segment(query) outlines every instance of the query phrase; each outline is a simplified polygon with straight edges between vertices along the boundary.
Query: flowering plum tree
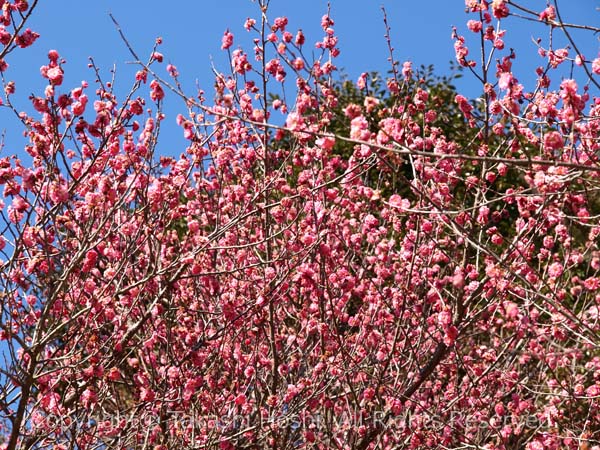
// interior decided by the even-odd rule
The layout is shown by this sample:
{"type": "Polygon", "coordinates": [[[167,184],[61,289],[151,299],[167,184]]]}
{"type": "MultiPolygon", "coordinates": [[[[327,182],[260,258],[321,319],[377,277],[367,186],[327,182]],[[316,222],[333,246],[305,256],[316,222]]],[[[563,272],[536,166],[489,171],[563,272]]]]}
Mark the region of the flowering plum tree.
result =
{"type": "MultiPolygon", "coordinates": [[[[562,22],[557,2],[538,12],[511,1],[466,1],[469,35],[454,34],[457,62],[481,84],[482,95],[476,102],[454,93],[454,105],[444,106],[444,91],[418,81],[410,64],[393,61],[384,92],[373,97],[368,73],[359,78],[354,98],[344,100],[336,80],[338,48],[334,19],[326,13],[315,59],[307,38],[283,17],[269,18],[268,1],[260,0],[260,18],[244,23],[256,46],[248,52],[236,46],[233,32],[224,33],[221,47],[229,54],[230,70],[216,74],[214,98],[182,91],[174,65],[164,67],[158,45],[145,62],[130,48],[140,67],[130,93],[119,99],[109,82],[65,88],[60,53],[51,50],[40,74],[49,81],[44,92],[31,98],[35,113],[19,113],[28,141],[28,159],[4,154],[0,160],[0,182],[3,186],[0,336],[4,357],[0,370],[3,448],[192,448],[335,448],[339,449],[396,448],[576,449],[600,447],[600,300],[599,201],[600,99],[597,95],[600,59],[585,59],[574,40],[569,48],[552,48],[552,35],[578,28],[597,33],[598,28],[562,22]],[[520,84],[511,67],[517,52],[504,48],[502,27],[514,14],[545,24],[550,39],[539,41],[540,66],[532,89],[520,84]],[[188,143],[178,158],[157,155],[165,94],[183,98],[186,111],[176,119],[188,143]],[[480,57],[472,59],[467,45],[476,41],[480,57]],[[562,77],[564,65],[572,67],[574,76],[562,77]]],[[[0,35],[2,70],[10,50],[30,45],[38,35],[23,26],[37,3],[4,1],[0,35]]],[[[4,81],[4,105],[13,110],[14,82],[4,81]]]]}

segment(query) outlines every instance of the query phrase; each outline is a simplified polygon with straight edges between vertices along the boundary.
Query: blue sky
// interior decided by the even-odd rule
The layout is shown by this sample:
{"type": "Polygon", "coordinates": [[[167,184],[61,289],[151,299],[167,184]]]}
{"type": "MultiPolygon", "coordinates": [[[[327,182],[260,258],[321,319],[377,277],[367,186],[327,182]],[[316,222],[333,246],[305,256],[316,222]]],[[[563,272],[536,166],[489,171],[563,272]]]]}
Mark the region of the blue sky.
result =
{"type": "MultiPolygon", "coordinates": [[[[15,52],[7,58],[11,67],[5,76],[17,82],[17,107],[28,109],[27,98],[31,92],[41,93],[46,83],[39,75],[39,67],[47,62],[46,54],[49,49],[56,49],[67,61],[64,89],[75,87],[83,78],[93,83],[95,76],[86,66],[91,55],[107,79],[113,66],[117,68],[116,81],[117,91],[126,92],[131,83],[131,75],[136,69],[128,63],[132,59],[108,16],[109,11],[115,16],[139,55],[148,55],[156,37],[161,36],[164,42],[161,48],[167,59],[179,68],[184,86],[193,93],[196,82],[209,93],[213,85],[211,63],[225,71],[228,65],[220,48],[222,32],[228,28],[236,35],[236,43],[247,43],[248,35],[242,26],[247,17],[258,17],[258,5],[250,0],[193,0],[174,2],[151,0],[42,0],[29,25],[42,36],[33,47],[15,52]]],[[[469,36],[473,52],[477,51],[475,35],[466,30],[465,23],[470,17],[464,13],[464,0],[432,0],[427,2],[410,0],[331,0],[331,9],[342,52],[336,63],[354,80],[361,72],[375,70],[384,72],[389,68],[381,5],[387,10],[396,58],[400,61],[411,60],[415,65],[434,64],[438,73],[448,73],[449,61],[454,57],[451,27],[457,26],[460,33],[469,36]]],[[[285,14],[290,20],[288,28],[293,31],[301,27],[307,35],[307,43],[321,39],[320,19],[327,9],[327,0],[271,0],[270,18],[285,14]]],[[[542,62],[532,55],[535,51],[531,36],[547,37],[542,28],[528,21],[508,22],[503,28],[510,28],[505,44],[521,49],[515,66],[521,81],[532,80],[533,69],[542,62]]],[[[595,10],[600,4],[599,0],[563,0],[559,5],[568,22],[600,25],[600,12],[595,10]]],[[[598,54],[598,39],[590,35],[577,35],[587,57],[592,58],[598,54]]],[[[466,74],[459,87],[472,97],[480,92],[473,78],[466,74]]],[[[183,105],[170,98],[166,103],[167,123],[174,124],[174,117],[183,105]]],[[[523,0],[524,4],[540,12],[545,6],[546,0],[523,0]]],[[[12,128],[7,112],[0,110],[0,129],[12,128]]],[[[179,140],[180,131],[173,126],[174,139],[179,140]]],[[[8,129],[7,145],[14,142],[8,129]]]]}

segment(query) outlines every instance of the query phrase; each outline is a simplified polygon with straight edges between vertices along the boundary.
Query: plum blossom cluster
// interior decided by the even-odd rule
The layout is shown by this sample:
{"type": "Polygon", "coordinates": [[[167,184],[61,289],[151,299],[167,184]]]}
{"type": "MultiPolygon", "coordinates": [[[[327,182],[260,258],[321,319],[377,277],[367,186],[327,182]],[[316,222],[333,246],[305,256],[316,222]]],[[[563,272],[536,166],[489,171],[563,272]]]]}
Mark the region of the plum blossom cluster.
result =
{"type": "Polygon", "coordinates": [[[25,0],[18,0],[14,1],[5,1],[1,2],[2,12],[0,19],[0,72],[4,72],[8,69],[9,65],[6,60],[6,56],[17,48],[25,48],[30,46],[39,38],[39,34],[29,28],[25,28],[26,21],[36,7],[38,1],[34,0],[31,4],[25,0]]]}

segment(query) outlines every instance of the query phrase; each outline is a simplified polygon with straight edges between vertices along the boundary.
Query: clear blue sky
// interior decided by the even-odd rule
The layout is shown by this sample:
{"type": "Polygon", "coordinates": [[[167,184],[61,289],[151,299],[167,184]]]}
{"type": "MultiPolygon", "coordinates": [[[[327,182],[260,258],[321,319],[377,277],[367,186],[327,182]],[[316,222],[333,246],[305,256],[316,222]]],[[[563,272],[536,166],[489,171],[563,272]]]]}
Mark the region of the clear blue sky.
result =
{"type": "MultiPolygon", "coordinates": [[[[242,40],[247,43],[248,35],[242,26],[247,17],[258,17],[258,5],[250,0],[192,0],[175,2],[151,0],[42,0],[29,26],[42,35],[32,48],[16,51],[7,59],[11,66],[6,77],[17,81],[18,108],[28,109],[27,97],[31,92],[41,93],[46,83],[39,75],[39,67],[47,62],[46,54],[49,49],[56,49],[67,60],[64,89],[75,87],[83,78],[93,83],[94,75],[87,67],[88,57],[92,55],[107,79],[112,66],[117,66],[117,89],[127,90],[131,83],[131,75],[135,69],[126,63],[132,59],[108,16],[109,11],[116,17],[131,42],[140,55],[148,55],[156,37],[162,36],[164,43],[160,50],[180,71],[184,84],[192,93],[196,82],[210,94],[213,85],[211,61],[220,69],[227,69],[220,46],[223,31],[228,27],[236,35],[236,44],[242,40]]],[[[433,63],[439,73],[448,72],[448,62],[454,58],[451,26],[457,26],[460,33],[471,37],[472,51],[476,51],[476,36],[466,30],[465,22],[469,18],[464,11],[464,0],[378,0],[331,0],[332,15],[342,51],[337,63],[354,79],[363,71],[377,70],[385,72],[388,68],[381,4],[387,9],[396,58],[401,61],[410,60],[416,65],[433,63]]],[[[272,0],[270,16],[288,15],[290,30],[303,29],[307,35],[307,43],[321,39],[320,20],[327,7],[326,0],[272,0]]],[[[539,26],[520,20],[515,29],[507,23],[506,27],[514,30],[506,39],[507,47],[517,46],[522,49],[516,66],[530,74],[541,61],[530,56],[535,51],[531,36],[546,36],[539,26]]],[[[600,25],[600,13],[595,8],[600,5],[599,0],[562,0],[562,13],[569,22],[600,25]]],[[[598,40],[589,34],[580,42],[588,59],[598,55],[598,40]]],[[[480,92],[474,80],[467,75],[460,86],[469,95],[476,95],[480,92]]],[[[173,124],[175,115],[183,106],[171,99],[167,103],[168,123],[173,124]]],[[[532,9],[543,10],[546,0],[523,0],[532,9]]],[[[11,122],[5,111],[0,111],[0,129],[11,128],[11,122]]],[[[173,128],[174,140],[179,141],[180,131],[173,128]]],[[[8,145],[13,142],[8,129],[8,145]]]]}

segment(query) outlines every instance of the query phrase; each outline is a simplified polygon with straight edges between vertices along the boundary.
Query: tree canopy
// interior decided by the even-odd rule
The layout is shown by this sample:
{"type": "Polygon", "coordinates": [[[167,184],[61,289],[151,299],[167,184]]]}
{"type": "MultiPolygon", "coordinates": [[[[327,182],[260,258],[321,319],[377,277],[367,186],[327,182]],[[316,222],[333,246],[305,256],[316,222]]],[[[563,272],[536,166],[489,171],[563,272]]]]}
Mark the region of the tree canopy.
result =
{"type": "Polygon", "coordinates": [[[365,73],[356,81],[348,81],[335,66],[339,51],[333,16],[322,16],[322,36],[314,46],[290,18],[269,16],[269,1],[259,0],[256,19],[248,18],[244,27],[254,38],[254,49],[236,48],[235,29],[222,35],[222,48],[229,55],[230,69],[215,74],[214,91],[187,93],[180,87],[176,65],[166,63],[158,42],[145,61],[129,46],[139,68],[129,93],[120,99],[108,81],[64,87],[64,68],[58,51],[51,50],[40,74],[49,82],[43,92],[31,96],[33,113],[20,113],[12,104],[16,93],[5,62],[12,52],[33,44],[38,35],[25,26],[38,1],[5,1],[0,36],[5,105],[20,116],[31,164],[18,155],[0,155],[2,206],[0,329],[4,361],[0,366],[0,428],[4,449],[255,448],[417,449],[440,448],[530,449],[600,448],[600,265],[599,236],[600,58],[586,59],[576,48],[553,48],[553,35],[576,29],[599,32],[593,25],[563,23],[557,2],[537,12],[511,1],[466,1],[469,36],[454,35],[457,73],[481,84],[481,96],[471,100],[456,90],[453,76],[440,77],[430,68],[395,61],[388,29],[390,73],[365,73]],[[549,35],[539,41],[540,65],[534,87],[525,87],[512,70],[515,52],[504,48],[502,26],[511,15],[545,24],[549,35]],[[188,144],[176,158],[157,154],[165,95],[182,99],[182,112],[176,119],[188,144]],[[569,79],[560,69],[571,66],[569,79]]]}

